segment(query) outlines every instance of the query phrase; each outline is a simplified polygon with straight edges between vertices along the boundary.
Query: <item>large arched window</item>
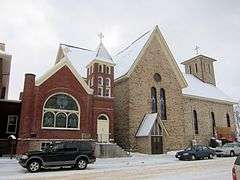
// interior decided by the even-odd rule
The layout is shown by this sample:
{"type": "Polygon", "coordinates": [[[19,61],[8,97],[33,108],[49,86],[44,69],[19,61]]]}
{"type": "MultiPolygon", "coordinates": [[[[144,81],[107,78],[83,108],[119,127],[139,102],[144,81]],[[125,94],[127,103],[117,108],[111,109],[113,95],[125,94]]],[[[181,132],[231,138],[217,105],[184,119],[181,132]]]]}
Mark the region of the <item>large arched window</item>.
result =
{"type": "Polygon", "coordinates": [[[227,125],[227,127],[231,127],[230,118],[228,112],[226,115],[227,125]]]}
{"type": "Polygon", "coordinates": [[[197,114],[196,110],[193,110],[193,116],[194,124],[194,128],[195,134],[198,134],[199,133],[198,128],[198,123],[197,114]]]}
{"type": "Polygon", "coordinates": [[[161,118],[162,120],[166,120],[167,119],[166,110],[166,102],[165,91],[162,87],[160,90],[160,106],[161,118]]]}
{"type": "Polygon", "coordinates": [[[43,110],[43,118],[42,127],[44,128],[48,128],[75,129],[79,129],[80,119],[80,111],[79,106],[76,100],[72,97],[66,94],[62,93],[58,93],[48,98],[44,105],[43,110]]]}
{"type": "Polygon", "coordinates": [[[214,112],[211,112],[212,126],[212,133],[214,137],[215,135],[215,128],[216,124],[215,121],[215,117],[214,112]]]}
{"type": "Polygon", "coordinates": [[[152,109],[152,113],[156,113],[157,111],[157,94],[156,89],[157,88],[153,87],[151,89],[151,99],[152,109]]]}

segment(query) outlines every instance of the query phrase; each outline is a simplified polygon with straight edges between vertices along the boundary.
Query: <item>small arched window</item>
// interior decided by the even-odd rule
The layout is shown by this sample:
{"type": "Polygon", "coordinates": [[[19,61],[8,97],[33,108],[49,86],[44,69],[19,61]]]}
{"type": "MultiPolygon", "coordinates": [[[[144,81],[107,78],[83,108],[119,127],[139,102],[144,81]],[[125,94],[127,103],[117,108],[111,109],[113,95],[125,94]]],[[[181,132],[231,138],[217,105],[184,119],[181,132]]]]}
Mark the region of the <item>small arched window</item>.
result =
{"type": "Polygon", "coordinates": [[[196,110],[193,110],[193,114],[194,126],[194,130],[195,134],[199,134],[198,125],[197,113],[196,110]]]}
{"type": "Polygon", "coordinates": [[[227,122],[227,127],[231,127],[230,118],[229,114],[227,112],[226,116],[227,122]]]}
{"type": "Polygon", "coordinates": [[[108,120],[108,116],[104,114],[101,115],[96,119],[101,120],[105,120],[103,121],[108,120]]]}
{"type": "Polygon", "coordinates": [[[190,64],[189,67],[189,73],[192,74],[192,70],[190,64]]]}
{"type": "Polygon", "coordinates": [[[110,67],[106,66],[106,73],[109,74],[110,74],[110,67]]]}
{"type": "Polygon", "coordinates": [[[43,110],[43,122],[42,124],[43,128],[68,128],[79,129],[80,120],[79,115],[80,117],[80,113],[79,106],[76,100],[72,97],[68,95],[63,93],[59,93],[54,95],[47,99],[47,100],[44,105],[43,110]]]}
{"type": "Polygon", "coordinates": [[[151,89],[151,99],[152,109],[152,113],[156,113],[157,111],[157,94],[156,89],[157,88],[153,87],[151,89]]]}
{"type": "Polygon", "coordinates": [[[98,77],[98,84],[99,86],[103,86],[103,78],[102,77],[98,77]]]}
{"type": "Polygon", "coordinates": [[[111,85],[111,79],[110,78],[106,78],[105,84],[106,82],[106,87],[110,87],[111,85]]]}
{"type": "Polygon", "coordinates": [[[103,68],[101,64],[99,64],[98,67],[98,72],[102,72],[103,70],[103,68]]]}
{"type": "Polygon", "coordinates": [[[195,64],[195,70],[197,74],[198,72],[198,66],[196,62],[195,64]]]}
{"type": "Polygon", "coordinates": [[[167,119],[166,110],[166,102],[165,91],[162,87],[160,90],[160,104],[161,118],[162,120],[166,120],[167,119]]]}
{"type": "Polygon", "coordinates": [[[212,126],[212,133],[214,137],[215,135],[215,127],[216,129],[215,117],[214,112],[211,112],[212,126]]]}

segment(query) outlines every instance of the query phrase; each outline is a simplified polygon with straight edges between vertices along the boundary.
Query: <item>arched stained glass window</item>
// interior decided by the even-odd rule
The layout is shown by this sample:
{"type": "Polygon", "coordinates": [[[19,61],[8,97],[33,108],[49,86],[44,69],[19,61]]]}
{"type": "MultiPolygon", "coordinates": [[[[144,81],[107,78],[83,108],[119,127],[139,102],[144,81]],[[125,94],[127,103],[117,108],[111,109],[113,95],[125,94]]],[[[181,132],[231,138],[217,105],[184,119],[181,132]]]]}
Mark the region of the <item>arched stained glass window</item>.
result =
{"type": "Polygon", "coordinates": [[[226,115],[227,123],[227,127],[231,127],[230,118],[228,112],[226,115]]]}
{"type": "Polygon", "coordinates": [[[162,120],[166,120],[167,119],[166,110],[166,102],[165,91],[162,87],[160,90],[160,104],[161,118],[162,120]]]}
{"type": "Polygon", "coordinates": [[[153,87],[151,89],[151,99],[152,109],[152,113],[156,113],[157,111],[157,94],[156,89],[157,88],[153,87]]]}
{"type": "Polygon", "coordinates": [[[66,94],[62,93],[58,93],[49,97],[45,103],[44,107],[43,108],[43,122],[42,124],[43,128],[62,128],[60,129],[68,128],[79,129],[80,119],[80,111],[78,103],[74,98],[66,94]]]}
{"type": "Polygon", "coordinates": [[[195,134],[199,134],[198,125],[197,113],[196,110],[193,110],[193,116],[194,124],[194,128],[195,134]]]}

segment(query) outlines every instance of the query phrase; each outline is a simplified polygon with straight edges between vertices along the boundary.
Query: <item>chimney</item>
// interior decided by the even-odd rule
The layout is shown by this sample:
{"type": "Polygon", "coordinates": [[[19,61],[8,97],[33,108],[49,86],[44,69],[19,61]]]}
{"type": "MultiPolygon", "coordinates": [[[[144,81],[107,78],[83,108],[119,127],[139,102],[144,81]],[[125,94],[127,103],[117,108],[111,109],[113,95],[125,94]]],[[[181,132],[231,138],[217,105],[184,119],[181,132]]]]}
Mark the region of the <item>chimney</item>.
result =
{"type": "Polygon", "coordinates": [[[5,44],[4,43],[0,43],[0,50],[5,51],[5,44]]]}

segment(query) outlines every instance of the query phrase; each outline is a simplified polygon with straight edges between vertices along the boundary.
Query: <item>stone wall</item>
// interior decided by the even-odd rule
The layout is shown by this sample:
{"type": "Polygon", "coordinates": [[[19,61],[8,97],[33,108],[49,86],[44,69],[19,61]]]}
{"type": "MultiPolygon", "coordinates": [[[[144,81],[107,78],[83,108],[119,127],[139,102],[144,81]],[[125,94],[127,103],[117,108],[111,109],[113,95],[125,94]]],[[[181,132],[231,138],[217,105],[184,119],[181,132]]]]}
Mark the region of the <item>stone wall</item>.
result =
{"type": "Polygon", "coordinates": [[[230,117],[231,126],[234,132],[235,128],[233,109],[233,106],[228,104],[223,104],[209,101],[205,101],[197,99],[193,99],[186,97],[184,99],[184,109],[185,131],[185,145],[189,145],[192,139],[196,138],[196,139],[199,144],[203,144],[208,145],[209,143],[210,138],[213,137],[212,122],[211,112],[214,112],[216,127],[227,127],[226,113],[227,114],[228,113],[230,117]],[[196,110],[198,119],[198,124],[199,134],[195,135],[194,131],[193,120],[193,110],[196,110]]]}
{"type": "Polygon", "coordinates": [[[115,83],[114,88],[115,95],[114,106],[114,117],[115,117],[114,121],[114,125],[115,139],[116,141],[121,147],[129,149],[130,148],[129,137],[129,84],[127,80],[125,79],[126,80],[122,80],[115,83]]]}

